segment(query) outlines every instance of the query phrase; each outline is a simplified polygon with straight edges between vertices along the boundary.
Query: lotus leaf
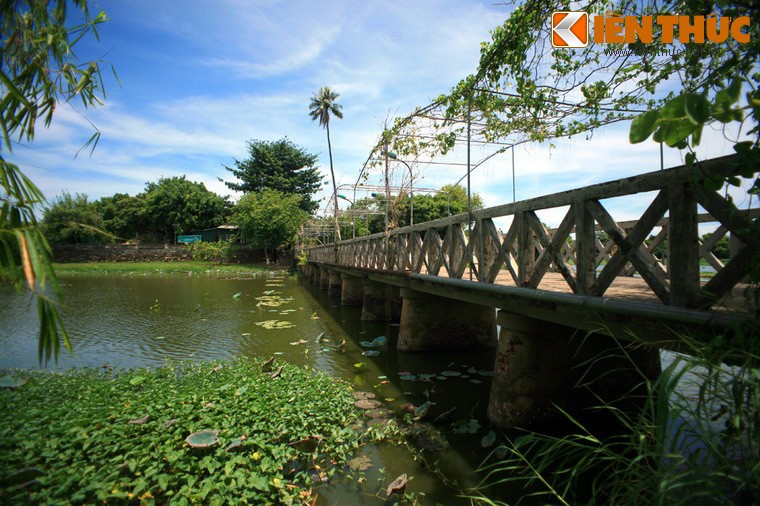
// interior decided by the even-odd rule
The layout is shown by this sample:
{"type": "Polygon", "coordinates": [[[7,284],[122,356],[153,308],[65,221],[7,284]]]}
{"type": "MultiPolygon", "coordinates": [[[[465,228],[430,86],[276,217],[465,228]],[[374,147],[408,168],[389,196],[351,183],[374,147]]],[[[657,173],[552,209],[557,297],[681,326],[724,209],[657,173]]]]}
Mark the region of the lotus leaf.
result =
{"type": "Polygon", "coordinates": [[[369,418],[376,419],[385,418],[389,418],[393,415],[392,411],[386,408],[375,408],[377,409],[368,410],[363,414],[369,418]]]}
{"type": "Polygon", "coordinates": [[[361,456],[353,459],[349,461],[349,466],[352,471],[365,471],[373,466],[370,459],[366,454],[361,456]]]}
{"type": "Polygon", "coordinates": [[[415,419],[418,420],[424,418],[428,413],[431,405],[430,401],[427,401],[415,409],[414,414],[415,419]]]}
{"type": "Polygon", "coordinates": [[[489,432],[486,436],[482,438],[481,443],[482,448],[487,448],[493,445],[496,439],[496,435],[494,431],[489,431],[489,432]]]}
{"type": "Polygon", "coordinates": [[[476,434],[481,427],[477,419],[462,419],[457,421],[453,425],[453,432],[461,434],[476,434]]]}
{"type": "Polygon", "coordinates": [[[206,431],[201,431],[190,434],[185,440],[190,447],[197,448],[206,448],[218,443],[218,430],[204,430],[206,431]]]}
{"type": "Polygon", "coordinates": [[[227,446],[226,451],[228,452],[241,446],[243,442],[243,437],[239,437],[230,442],[231,443],[227,446]]]}
{"type": "Polygon", "coordinates": [[[397,478],[392,483],[388,485],[386,492],[386,496],[390,496],[395,493],[403,493],[406,487],[408,480],[407,474],[403,474],[397,478]]]}
{"type": "Polygon", "coordinates": [[[0,388],[7,388],[11,389],[18,388],[24,385],[28,380],[21,378],[13,378],[9,376],[0,377],[0,388]]]}
{"type": "Polygon", "coordinates": [[[372,409],[377,408],[382,405],[379,401],[370,399],[359,399],[354,404],[358,409],[368,410],[372,409]]]}
{"type": "Polygon", "coordinates": [[[150,415],[144,415],[146,416],[136,419],[130,420],[129,419],[128,424],[135,425],[142,425],[147,422],[147,421],[150,417],[150,415]]]}
{"type": "Polygon", "coordinates": [[[291,328],[295,326],[292,322],[279,320],[266,320],[268,321],[258,322],[255,324],[262,327],[265,329],[280,329],[291,328]]]}

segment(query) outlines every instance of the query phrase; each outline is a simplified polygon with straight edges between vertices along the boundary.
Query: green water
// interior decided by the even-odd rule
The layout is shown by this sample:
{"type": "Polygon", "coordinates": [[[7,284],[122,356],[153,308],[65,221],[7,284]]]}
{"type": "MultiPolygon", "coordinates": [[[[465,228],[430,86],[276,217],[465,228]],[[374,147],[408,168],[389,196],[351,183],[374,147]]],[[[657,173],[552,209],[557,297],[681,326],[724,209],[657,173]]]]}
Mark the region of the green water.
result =
{"type": "MultiPolygon", "coordinates": [[[[294,364],[305,365],[351,382],[357,390],[374,391],[385,406],[397,412],[403,403],[422,404],[428,396],[432,403],[428,420],[456,408],[449,417],[434,425],[450,446],[442,451],[423,451],[427,466],[413,460],[407,448],[381,445],[363,449],[372,462],[365,486],[337,481],[320,487],[320,504],[383,504],[385,486],[403,472],[412,477],[407,491],[424,494],[421,504],[467,504],[445,481],[456,481],[461,489],[476,485],[478,478],[473,471],[488,452],[479,443],[491,429],[485,417],[493,358],[492,352],[467,352],[411,354],[395,352],[398,326],[360,321],[360,307],[342,307],[339,301],[283,272],[270,272],[251,276],[207,274],[99,274],[62,277],[66,301],[61,311],[74,345],[73,355],[65,351],[49,369],[63,370],[75,367],[100,367],[107,364],[116,368],[159,366],[167,359],[204,360],[237,356],[268,357],[275,354],[294,364]],[[474,434],[461,434],[465,421],[477,419],[479,426],[474,434]],[[359,344],[385,335],[388,344],[371,348],[359,344]],[[265,328],[273,319],[290,328],[265,328]],[[428,467],[439,468],[445,477],[429,471],[428,467]]],[[[36,307],[30,300],[0,286],[0,368],[38,368],[36,307]]]]}

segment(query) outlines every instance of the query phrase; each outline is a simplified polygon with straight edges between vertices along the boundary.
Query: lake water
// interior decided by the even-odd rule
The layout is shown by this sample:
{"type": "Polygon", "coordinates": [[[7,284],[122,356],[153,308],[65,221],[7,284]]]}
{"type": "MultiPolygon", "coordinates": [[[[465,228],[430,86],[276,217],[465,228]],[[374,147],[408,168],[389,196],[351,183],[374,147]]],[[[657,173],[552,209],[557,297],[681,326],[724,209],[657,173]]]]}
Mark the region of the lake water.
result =
{"type": "MultiPolygon", "coordinates": [[[[424,451],[424,456],[430,465],[439,467],[448,480],[456,480],[463,489],[478,483],[474,470],[487,454],[479,442],[491,429],[485,416],[494,352],[470,353],[465,352],[412,354],[395,352],[398,326],[360,321],[360,307],[341,307],[339,301],[283,272],[270,272],[249,276],[206,274],[98,274],[61,277],[66,299],[61,311],[74,346],[73,355],[63,350],[57,364],[48,364],[48,369],[63,370],[75,367],[99,367],[107,364],[116,368],[160,366],[167,359],[205,360],[237,356],[268,357],[275,355],[294,364],[305,365],[352,383],[356,389],[374,391],[387,407],[397,412],[403,403],[423,403],[425,389],[433,402],[429,419],[456,407],[448,421],[435,425],[450,446],[442,451],[424,451]],[[370,348],[359,344],[385,335],[388,344],[370,348]],[[461,433],[469,420],[478,420],[475,434],[461,433]],[[418,378],[420,374],[436,376],[431,383],[399,378],[418,378]],[[290,324],[290,328],[266,328],[290,324]]],[[[373,460],[365,489],[357,489],[356,484],[337,481],[319,489],[324,504],[383,504],[374,494],[403,472],[413,477],[407,490],[426,494],[421,503],[468,504],[436,475],[414,460],[407,449],[380,444],[362,450],[373,460]]],[[[38,368],[36,304],[28,297],[20,297],[5,287],[0,287],[0,368],[38,368]]]]}

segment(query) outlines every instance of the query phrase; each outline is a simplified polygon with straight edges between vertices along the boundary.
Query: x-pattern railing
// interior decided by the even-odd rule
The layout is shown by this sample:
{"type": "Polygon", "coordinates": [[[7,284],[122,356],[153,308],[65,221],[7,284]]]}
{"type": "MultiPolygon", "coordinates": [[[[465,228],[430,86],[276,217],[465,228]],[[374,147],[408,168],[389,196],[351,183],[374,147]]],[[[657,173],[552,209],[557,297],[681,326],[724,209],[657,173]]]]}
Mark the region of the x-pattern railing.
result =
{"type": "Polygon", "coordinates": [[[711,307],[736,287],[749,272],[752,255],[760,249],[760,238],[751,234],[751,222],[760,216],[760,209],[740,211],[728,200],[705,186],[704,181],[733,175],[736,171],[734,157],[723,157],[703,162],[695,167],[682,166],[449,217],[408,227],[313,248],[306,251],[309,260],[344,266],[403,272],[408,271],[462,278],[470,267],[474,281],[494,283],[501,272],[506,270],[516,286],[537,288],[548,271],[559,272],[573,293],[603,296],[617,276],[638,274],[663,303],[676,306],[711,307]],[[652,191],[656,195],[637,221],[616,222],[601,201],[652,191]],[[567,208],[559,227],[550,230],[540,221],[537,211],[567,208]],[[725,265],[711,252],[714,246],[726,233],[731,235],[732,257],[725,265]],[[698,223],[715,222],[720,225],[705,244],[699,240],[698,223]],[[701,286],[699,272],[702,257],[717,271],[711,280],[701,286]],[[667,239],[667,260],[666,264],[653,253],[667,239]],[[501,233],[493,219],[512,220],[505,233],[501,233]],[[698,214],[698,205],[708,212],[698,214]]]}

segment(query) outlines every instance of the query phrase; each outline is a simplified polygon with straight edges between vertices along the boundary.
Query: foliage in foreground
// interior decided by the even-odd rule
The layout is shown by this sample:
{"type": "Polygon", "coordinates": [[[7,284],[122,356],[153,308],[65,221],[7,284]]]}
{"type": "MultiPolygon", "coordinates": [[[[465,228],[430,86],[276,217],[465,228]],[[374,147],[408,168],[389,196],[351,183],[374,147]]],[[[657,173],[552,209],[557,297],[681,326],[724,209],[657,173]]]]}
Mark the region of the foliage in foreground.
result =
{"type": "MultiPolygon", "coordinates": [[[[33,141],[37,120],[42,120],[45,126],[49,126],[57,105],[64,104],[71,107],[80,98],[85,108],[102,104],[100,96],[105,97],[99,61],[79,61],[75,51],[77,42],[91,35],[97,38],[97,26],[108,19],[103,11],[94,17],[90,15],[86,0],[63,1],[21,0],[0,3],[0,128],[2,135],[0,146],[0,283],[7,283],[20,292],[24,286],[36,297],[40,319],[39,360],[48,361],[52,354],[57,360],[61,342],[70,349],[69,337],[62,325],[55,303],[46,294],[52,291],[59,300],[62,293],[50,263],[50,249],[34,214],[46,200],[35,184],[6,158],[12,151],[12,141],[33,141]],[[76,24],[67,19],[67,11],[74,9],[82,21],[76,24]]],[[[94,147],[99,137],[97,132],[86,142],[94,147]]]]}
{"type": "Polygon", "coordinates": [[[241,359],[230,363],[173,363],[154,371],[138,370],[114,372],[90,369],[61,374],[21,372],[29,381],[18,389],[0,391],[0,467],[4,475],[0,484],[0,502],[41,504],[71,502],[145,503],[156,502],[220,504],[232,501],[236,503],[288,503],[308,500],[311,482],[331,476],[358,445],[359,434],[348,426],[356,417],[351,391],[345,384],[309,370],[281,363],[267,365],[241,359]],[[207,450],[191,449],[184,440],[193,432],[218,429],[219,442],[207,450]],[[30,477],[38,473],[37,482],[21,489],[9,485],[9,474],[26,469],[30,477]]]}
{"type": "MultiPolygon", "coordinates": [[[[757,352],[757,333],[743,340],[729,341],[719,338],[707,346],[697,344],[692,355],[678,356],[654,382],[647,382],[648,394],[643,410],[632,417],[603,403],[598,409],[615,417],[623,429],[618,436],[603,435],[567,415],[576,429],[568,434],[554,435],[529,432],[496,449],[481,469],[486,474],[482,486],[506,483],[523,489],[526,497],[537,497],[558,504],[653,504],[686,505],[696,504],[739,505],[760,504],[760,356],[757,352]],[[728,366],[724,362],[729,359],[736,365],[728,366]]],[[[491,504],[495,502],[481,497],[478,502],[491,504]]]]}

